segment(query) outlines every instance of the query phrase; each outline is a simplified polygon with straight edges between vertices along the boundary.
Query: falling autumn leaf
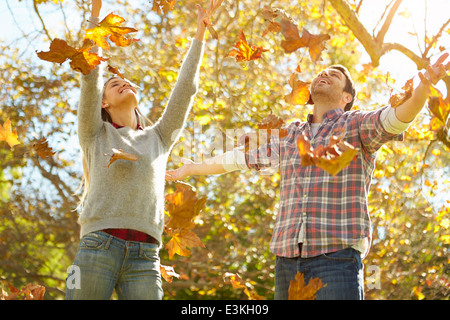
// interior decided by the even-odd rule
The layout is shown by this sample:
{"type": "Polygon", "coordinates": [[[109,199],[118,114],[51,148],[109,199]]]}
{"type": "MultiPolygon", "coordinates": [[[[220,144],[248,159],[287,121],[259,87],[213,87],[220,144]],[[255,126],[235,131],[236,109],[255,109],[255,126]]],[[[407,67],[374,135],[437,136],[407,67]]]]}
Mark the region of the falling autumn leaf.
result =
{"type": "Polygon", "coordinates": [[[288,133],[287,129],[282,127],[285,126],[285,121],[271,113],[271,114],[262,120],[258,125],[258,129],[262,130],[266,130],[266,132],[262,133],[253,132],[242,135],[239,140],[238,145],[241,146],[245,146],[245,151],[257,149],[262,145],[266,144],[271,142],[271,136],[278,136],[278,139],[282,139],[286,137],[288,133]]]}
{"type": "Polygon", "coordinates": [[[56,154],[48,145],[48,142],[45,137],[43,137],[35,143],[33,144],[33,148],[42,159],[45,159],[52,156],[56,154]]]}
{"type": "Polygon", "coordinates": [[[120,26],[125,20],[125,19],[110,12],[96,27],[86,30],[85,39],[90,39],[97,45],[105,49],[109,49],[109,45],[105,38],[108,38],[114,43],[118,46],[122,47],[127,46],[134,42],[139,41],[139,39],[129,38],[125,36],[129,33],[136,32],[138,31],[134,28],[130,27],[126,27],[120,26]]]}
{"type": "Polygon", "coordinates": [[[237,63],[238,62],[245,61],[249,61],[259,59],[262,57],[262,53],[268,50],[260,46],[258,47],[249,45],[244,34],[242,30],[238,36],[240,40],[234,45],[234,49],[231,50],[227,56],[235,57],[237,63]]]}
{"type": "Polygon", "coordinates": [[[78,71],[85,75],[90,73],[91,70],[95,69],[95,66],[108,59],[100,57],[95,53],[88,52],[93,44],[88,40],[83,41],[83,45],[79,50],[67,44],[66,40],[55,38],[50,45],[49,51],[43,52],[44,51],[37,52],[38,57],[43,60],[61,64],[67,60],[71,60],[70,65],[73,70],[78,71]]]}
{"type": "Polygon", "coordinates": [[[293,105],[302,105],[307,104],[310,100],[310,92],[308,86],[311,83],[302,81],[297,79],[299,74],[295,72],[290,75],[289,84],[292,89],[291,93],[290,93],[284,97],[286,102],[293,105]]]}
{"type": "Polygon", "coordinates": [[[299,31],[297,25],[293,22],[284,18],[281,22],[281,32],[286,39],[281,42],[281,46],[285,51],[287,53],[291,53],[302,47],[307,47],[312,61],[316,62],[321,60],[321,54],[325,47],[325,41],[330,39],[330,36],[328,34],[324,34],[314,35],[310,33],[303,27],[302,35],[300,38],[299,31]]]}
{"type": "Polygon", "coordinates": [[[244,289],[244,293],[248,296],[249,300],[264,300],[264,298],[257,293],[254,289],[250,288],[248,284],[242,280],[239,274],[235,273],[226,272],[223,276],[223,281],[226,282],[226,279],[229,278],[233,288],[236,289],[244,289]]]}
{"type": "Polygon", "coordinates": [[[401,105],[405,102],[412,96],[413,88],[413,78],[408,80],[402,88],[403,92],[391,95],[389,102],[392,108],[396,108],[401,105]]]}
{"type": "Polygon", "coordinates": [[[44,300],[45,290],[44,286],[28,283],[26,287],[20,290],[8,283],[8,287],[10,294],[3,289],[2,288],[0,295],[0,300],[19,300],[17,299],[26,300],[44,300]]]}
{"type": "Polygon", "coordinates": [[[183,256],[189,256],[192,252],[187,248],[200,247],[206,248],[198,236],[193,232],[189,230],[185,229],[174,229],[176,230],[171,230],[167,233],[171,236],[171,238],[164,248],[168,249],[169,255],[169,260],[176,254],[183,256]]]}
{"type": "Polygon", "coordinates": [[[114,74],[123,79],[125,79],[123,74],[119,71],[119,69],[110,65],[108,65],[107,68],[108,71],[114,74]]]}
{"type": "Polygon", "coordinates": [[[288,291],[288,300],[315,300],[317,292],[322,288],[327,285],[322,283],[321,279],[317,278],[311,278],[307,285],[305,285],[304,275],[300,272],[296,272],[295,279],[290,281],[290,285],[288,291]]]}
{"type": "Polygon", "coordinates": [[[4,126],[0,125],[0,141],[6,141],[10,147],[11,149],[14,145],[21,144],[18,140],[17,130],[16,128],[12,131],[10,118],[8,118],[3,125],[4,126]]]}
{"type": "Polygon", "coordinates": [[[163,14],[167,14],[169,11],[173,10],[174,6],[175,6],[176,0],[153,0],[153,5],[152,10],[156,12],[159,15],[163,14]]]}
{"type": "Polygon", "coordinates": [[[264,30],[262,35],[263,37],[269,33],[279,33],[281,30],[281,20],[285,19],[289,21],[294,22],[294,20],[289,16],[287,14],[283,9],[275,8],[273,8],[269,6],[264,6],[264,7],[261,13],[262,17],[263,17],[267,24],[266,29],[264,30]]]}
{"type": "Polygon", "coordinates": [[[242,279],[238,273],[234,273],[226,272],[223,276],[223,281],[226,282],[226,279],[229,278],[230,282],[231,283],[233,288],[236,289],[245,288],[245,283],[242,279]]]}
{"type": "MultiPolygon", "coordinates": [[[[112,148],[113,153],[107,166],[105,167],[109,168],[111,164],[117,160],[121,159],[124,160],[136,161],[139,159],[136,156],[129,153],[123,152],[123,150],[114,148],[112,148]]],[[[109,154],[104,154],[107,155],[109,154]]]]}
{"type": "Polygon", "coordinates": [[[345,129],[341,128],[336,130],[338,135],[333,134],[327,147],[319,146],[314,150],[304,132],[299,138],[297,142],[302,166],[314,165],[326,171],[334,176],[350,164],[353,159],[357,156],[358,150],[342,139],[345,134],[345,129]]]}
{"type": "Polygon", "coordinates": [[[447,120],[450,114],[450,96],[449,92],[444,100],[443,94],[436,88],[429,83],[429,87],[428,89],[429,93],[428,108],[432,115],[432,119],[430,121],[430,126],[431,130],[436,132],[440,130],[441,128],[445,126],[447,120]]]}
{"type": "Polygon", "coordinates": [[[172,281],[173,277],[180,278],[180,275],[175,272],[173,267],[171,266],[160,265],[161,276],[167,281],[167,282],[172,283],[172,281]]]}

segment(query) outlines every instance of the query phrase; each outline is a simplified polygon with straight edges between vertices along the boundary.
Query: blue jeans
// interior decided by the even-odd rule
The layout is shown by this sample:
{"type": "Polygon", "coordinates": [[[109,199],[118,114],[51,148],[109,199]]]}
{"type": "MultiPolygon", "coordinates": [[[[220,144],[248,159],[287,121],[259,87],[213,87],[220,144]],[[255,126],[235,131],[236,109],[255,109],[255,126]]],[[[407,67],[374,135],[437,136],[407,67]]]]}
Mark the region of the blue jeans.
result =
{"type": "Polygon", "coordinates": [[[66,300],[85,300],[110,299],[115,288],[119,299],[131,299],[135,300],[142,299],[160,300],[163,296],[162,284],[160,271],[159,248],[158,244],[136,242],[123,240],[101,231],[86,234],[81,240],[78,251],[73,265],[69,267],[66,283],[66,300]]]}
{"type": "Polygon", "coordinates": [[[275,280],[275,300],[287,300],[290,281],[294,279],[297,272],[300,271],[304,276],[306,285],[311,278],[319,278],[326,286],[320,289],[316,294],[316,300],[364,300],[364,289],[363,266],[359,252],[351,248],[346,249],[310,258],[292,258],[276,257],[275,280]]]}

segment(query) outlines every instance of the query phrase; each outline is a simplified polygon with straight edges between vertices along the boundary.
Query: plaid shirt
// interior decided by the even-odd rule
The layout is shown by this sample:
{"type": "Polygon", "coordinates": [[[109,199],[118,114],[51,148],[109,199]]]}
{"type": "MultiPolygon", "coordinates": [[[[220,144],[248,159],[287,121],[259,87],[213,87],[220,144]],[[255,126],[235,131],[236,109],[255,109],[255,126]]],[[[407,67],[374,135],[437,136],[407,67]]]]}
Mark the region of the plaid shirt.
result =
{"type": "Polygon", "coordinates": [[[312,257],[354,246],[364,238],[371,239],[371,226],[368,210],[368,195],[375,164],[377,150],[385,143],[391,140],[403,140],[403,134],[396,135],[386,132],[380,121],[381,109],[369,112],[356,111],[345,112],[341,109],[336,109],[326,112],[316,135],[312,136],[311,130],[312,114],[308,116],[307,122],[293,122],[288,127],[288,136],[280,140],[275,136],[271,136],[271,142],[257,149],[246,152],[246,162],[248,167],[258,170],[279,165],[281,179],[280,206],[273,232],[270,248],[275,255],[286,257],[296,257],[300,255],[299,244],[299,236],[302,223],[305,231],[301,253],[302,258],[312,257]],[[351,164],[334,176],[315,166],[302,167],[296,140],[305,132],[313,148],[322,145],[328,145],[332,132],[341,127],[346,129],[344,140],[360,150],[351,164]]]}

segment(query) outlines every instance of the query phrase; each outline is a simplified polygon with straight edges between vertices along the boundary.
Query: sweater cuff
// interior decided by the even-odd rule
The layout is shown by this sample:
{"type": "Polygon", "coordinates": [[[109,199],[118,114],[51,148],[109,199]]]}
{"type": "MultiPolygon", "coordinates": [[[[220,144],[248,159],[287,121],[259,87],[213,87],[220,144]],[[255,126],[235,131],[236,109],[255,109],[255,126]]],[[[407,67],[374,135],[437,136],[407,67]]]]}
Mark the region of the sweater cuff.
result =
{"type": "Polygon", "coordinates": [[[412,122],[407,123],[401,122],[397,117],[395,113],[395,109],[389,106],[383,110],[380,116],[380,118],[383,128],[388,132],[392,134],[399,134],[406,130],[412,122]]]}

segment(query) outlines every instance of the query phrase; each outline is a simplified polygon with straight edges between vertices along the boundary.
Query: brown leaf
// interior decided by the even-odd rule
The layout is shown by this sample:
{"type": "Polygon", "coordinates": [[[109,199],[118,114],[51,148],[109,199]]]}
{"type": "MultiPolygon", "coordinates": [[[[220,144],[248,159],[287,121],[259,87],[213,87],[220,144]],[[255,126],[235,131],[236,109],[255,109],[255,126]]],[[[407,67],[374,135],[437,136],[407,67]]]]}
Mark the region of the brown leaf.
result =
{"type": "Polygon", "coordinates": [[[78,49],[68,45],[67,42],[61,39],[56,38],[51,42],[49,51],[43,52],[44,51],[37,52],[38,57],[43,60],[61,64],[67,60],[71,60],[70,65],[72,69],[86,75],[87,74],[103,61],[109,60],[108,59],[100,57],[96,54],[89,51],[92,46],[92,42],[88,40],[84,40],[82,48],[78,49]]]}
{"type": "Polygon", "coordinates": [[[235,57],[236,62],[256,60],[261,58],[263,52],[268,51],[261,46],[258,47],[249,45],[244,34],[242,30],[238,36],[240,40],[234,45],[234,49],[231,50],[227,56],[235,57]]]}
{"type": "Polygon", "coordinates": [[[113,154],[110,159],[109,164],[105,167],[109,168],[111,164],[117,160],[121,159],[124,160],[136,161],[139,159],[136,156],[129,153],[124,152],[120,149],[118,149],[112,148],[113,154]]]}
{"type": "Polygon", "coordinates": [[[438,131],[445,126],[447,120],[450,114],[450,93],[447,93],[447,96],[444,100],[442,93],[436,88],[430,84],[429,93],[428,109],[431,113],[433,117],[430,121],[430,126],[432,131],[438,131]]]}
{"type": "Polygon", "coordinates": [[[304,133],[299,137],[297,142],[302,166],[314,165],[326,171],[334,176],[350,164],[353,159],[357,156],[358,150],[342,139],[345,134],[345,129],[341,128],[336,129],[338,135],[333,135],[330,139],[328,146],[319,146],[314,151],[308,139],[304,133]]]}
{"type": "Polygon", "coordinates": [[[408,80],[402,88],[403,92],[396,94],[390,96],[389,103],[392,108],[396,108],[401,105],[405,102],[412,96],[413,88],[413,78],[409,80],[408,80]]]}
{"type": "Polygon", "coordinates": [[[161,275],[167,282],[172,283],[172,281],[173,277],[180,278],[180,275],[175,272],[173,267],[169,266],[161,265],[160,266],[161,275]]]}
{"type": "Polygon", "coordinates": [[[108,65],[107,68],[108,71],[114,74],[123,79],[125,79],[123,74],[120,72],[118,68],[114,67],[113,67],[110,65],[108,65]]]}
{"type": "Polygon", "coordinates": [[[39,140],[38,141],[37,143],[33,144],[33,148],[42,159],[47,159],[45,158],[50,157],[56,154],[56,152],[53,152],[52,148],[48,146],[48,142],[45,137],[44,137],[39,140]]]}
{"type": "Polygon", "coordinates": [[[295,275],[295,280],[291,280],[290,285],[288,291],[288,300],[315,300],[317,291],[326,286],[319,278],[311,278],[307,285],[305,285],[304,275],[300,272],[297,272],[296,277],[295,275]]]}
{"type": "Polygon", "coordinates": [[[193,191],[192,187],[186,184],[181,183],[177,183],[176,190],[174,193],[167,194],[165,198],[166,202],[166,209],[169,213],[170,217],[166,223],[166,228],[173,229],[179,229],[183,228],[187,229],[191,229],[195,226],[193,220],[205,207],[207,198],[205,197],[198,198],[195,191],[193,191]]]}
{"type": "Polygon", "coordinates": [[[229,278],[233,288],[236,289],[245,288],[245,282],[243,281],[238,273],[234,273],[226,272],[223,276],[223,281],[226,282],[226,279],[229,278]]]}
{"type": "Polygon", "coordinates": [[[297,26],[294,22],[284,19],[281,22],[281,32],[286,39],[281,42],[281,46],[285,51],[287,53],[291,53],[302,47],[308,47],[310,56],[312,61],[316,62],[321,60],[321,54],[325,47],[325,41],[330,39],[330,36],[328,34],[324,34],[314,35],[310,33],[303,27],[302,35],[300,38],[299,31],[297,26]]]}
{"type": "Polygon", "coordinates": [[[45,293],[45,287],[36,284],[28,283],[26,287],[20,290],[16,288],[9,283],[8,282],[8,286],[10,293],[2,289],[0,296],[0,300],[13,300],[17,299],[28,300],[43,300],[45,293]]]}
{"type": "Polygon", "coordinates": [[[264,36],[271,32],[275,33],[279,33],[281,30],[281,23],[279,23],[283,20],[287,20],[293,22],[295,21],[282,9],[269,7],[270,6],[264,6],[264,7],[261,13],[262,16],[267,23],[266,29],[263,32],[262,36],[264,36]]]}

